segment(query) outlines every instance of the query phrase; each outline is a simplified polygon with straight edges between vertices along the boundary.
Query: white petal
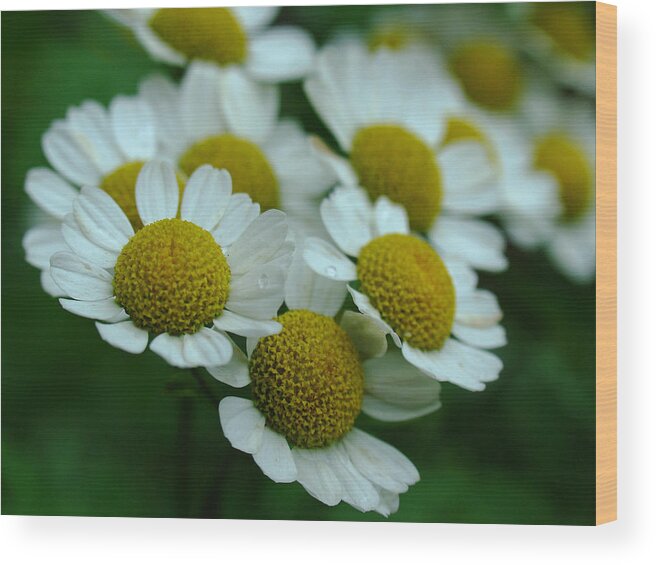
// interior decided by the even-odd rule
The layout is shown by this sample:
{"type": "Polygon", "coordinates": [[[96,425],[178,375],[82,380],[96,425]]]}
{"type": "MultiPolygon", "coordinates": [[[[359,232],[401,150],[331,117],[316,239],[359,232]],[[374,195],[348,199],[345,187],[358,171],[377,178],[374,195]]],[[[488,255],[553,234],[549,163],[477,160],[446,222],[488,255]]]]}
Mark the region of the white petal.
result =
{"type": "Polygon", "coordinates": [[[65,297],[66,293],[56,284],[50,273],[49,269],[41,271],[40,278],[41,285],[44,291],[49,295],[56,298],[65,297]]]}
{"type": "Polygon", "coordinates": [[[90,263],[86,262],[69,252],[59,252],[52,257],[50,273],[57,284],[70,297],[81,300],[101,300],[113,296],[112,276],[105,270],[90,263]]]}
{"type": "Polygon", "coordinates": [[[300,79],[310,71],[314,57],[315,47],[311,36],[299,28],[287,26],[278,26],[256,36],[251,42],[247,67],[250,73],[259,80],[265,81],[278,82],[300,79]]]}
{"type": "Polygon", "coordinates": [[[223,111],[229,130],[237,136],[259,143],[263,142],[271,132],[277,119],[279,107],[279,91],[276,86],[263,84],[246,76],[242,70],[236,67],[230,67],[221,72],[221,101],[223,111]]]}
{"type": "Polygon", "coordinates": [[[111,251],[97,245],[84,235],[78,226],[72,214],[69,214],[62,225],[60,232],[66,245],[82,258],[104,268],[109,269],[114,267],[119,253],[115,251],[111,251]]]}
{"type": "Polygon", "coordinates": [[[112,323],[119,322],[128,319],[128,317],[124,310],[117,303],[113,297],[97,301],[81,301],[62,298],[59,301],[63,308],[67,311],[82,317],[112,323]]]}
{"type": "Polygon", "coordinates": [[[329,506],[335,506],[341,501],[343,493],[342,486],[322,450],[318,450],[294,448],[292,452],[298,475],[297,480],[306,490],[312,496],[323,503],[329,506]]]}
{"type": "Polygon", "coordinates": [[[131,161],[146,161],[155,155],[157,143],[155,121],[151,108],[145,100],[135,97],[117,96],[112,101],[110,107],[111,124],[115,139],[127,159],[131,161]]]}
{"type": "Polygon", "coordinates": [[[504,254],[505,240],[501,232],[490,223],[478,220],[461,218],[453,218],[442,216],[436,221],[429,234],[429,239],[443,253],[460,258],[475,268],[492,271],[500,271],[507,268],[508,262],[504,254]]]}
{"type": "Polygon", "coordinates": [[[91,241],[102,248],[119,253],[128,241],[134,234],[134,230],[125,214],[116,202],[105,192],[98,188],[84,187],[73,205],[73,214],[78,225],[83,234],[91,241]]]}
{"type": "Polygon", "coordinates": [[[417,470],[410,460],[399,451],[388,444],[360,430],[354,428],[343,439],[343,445],[351,461],[358,471],[375,484],[389,491],[398,493],[406,491],[409,485],[416,483],[420,478],[417,470]]]}
{"type": "Polygon", "coordinates": [[[284,297],[284,272],[278,267],[271,268],[265,265],[254,269],[232,282],[226,308],[239,314],[261,320],[269,320],[275,317],[284,297]]]}
{"type": "Polygon", "coordinates": [[[242,193],[238,193],[231,196],[226,210],[219,224],[211,233],[218,244],[225,248],[233,244],[253,221],[258,217],[260,209],[259,204],[253,203],[249,195],[242,193]]]}
{"type": "Polygon", "coordinates": [[[96,327],[102,339],[111,345],[128,353],[137,354],[141,353],[146,349],[148,342],[148,332],[136,327],[131,320],[120,322],[119,323],[107,324],[96,322],[96,327]]]}
{"type": "Polygon", "coordinates": [[[250,32],[258,30],[268,25],[274,20],[280,9],[279,7],[269,6],[234,6],[231,9],[245,28],[250,32]]]}
{"type": "Polygon", "coordinates": [[[362,189],[350,187],[339,187],[326,199],[321,204],[321,216],[325,226],[333,239],[342,250],[349,255],[357,257],[361,248],[373,238],[372,227],[372,220],[373,210],[367,194],[362,189]]]}
{"type": "Polygon", "coordinates": [[[46,168],[34,168],[29,170],[26,179],[25,190],[33,201],[44,211],[58,219],[63,219],[65,215],[72,211],[73,201],[78,193],[71,185],[55,172],[46,168]]]}
{"type": "Polygon", "coordinates": [[[145,164],[142,168],[137,179],[135,196],[137,208],[142,222],[146,225],[162,219],[175,218],[177,214],[179,201],[179,188],[174,168],[168,163],[163,161],[155,160],[145,164]]]}
{"type": "Polygon", "coordinates": [[[265,417],[258,411],[250,400],[234,397],[224,397],[219,404],[220,421],[225,436],[234,448],[244,452],[252,454],[258,451],[262,443],[265,424],[265,417]]]}
{"type": "Polygon", "coordinates": [[[297,472],[291,450],[285,438],[281,435],[265,427],[263,433],[261,446],[253,455],[254,460],[266,476],[278,483],[285,483],[294,482],[297,477],[297,472]]]}
{"type": "Polygon", "coordinates": [[[503,327],[498,325],[482,328],[463,325],[455,322],[452,328],[452,334],[462,341],[472,346],[487,349],[497,348],[505,346],[507,342],[506,333],[503,327]]]}
{"type": "Polygon", "coordinates": [[[467,294],[457,297],[455,318],[458,323],[472,327],[484,328],[494,325],[502,319],[502,313],[496,298],[491,292],[479,289],[467,294]]]}
{"type": "Polygon", "coordinates": [[[315,136],[310,136],[310,142],[314,152],[324,165],[331,169],[341,184],[352,187],[357,187],[358,183],[358,179],[356,174],[348,160],[334,153],[322,140],[315,136]]]}
{"type": "Polygon", "coordinates": [[[309,267],[316,273],[331,280],[340,281],[351,281],[357,279],[357,273],[355,264],[339,250],[331,244],[319,238],[311,237],[305,240],[305,244],[303,252],[303,257],[309,267]]]}
{"type": "Polygon", "coordinates": [[[188,367],[209,366],[217,366],[225,364],[229,362],[232,356],[233,349],[232,344],[224,334],[205,327],[193,334],[184,335],[182,353],[188,367]]]}
{"type": "Polygon", "coordinates": [[[180,87],[180,100],[181,120],[184,125],[188,142],[197,141],[224,132],[224,121],[220,90],[221,70],[215,65],[207,62],[193,61],[188,67],[180,87]]]}
{"type": "Polygon", "coordinates": [[[348,285],[347,289],[359,311],[363,314],[371,318],[379,327],[383,331],[391,336],[397,347],[401,347],[401,341],[398,335],[382,318],[379,312],[371,303],[368,297],[364,294],[357,291],[348,285]]]}
{"type": "Polygon", "coordinates": [[[233,342],[233,354],[231,360],[226,364],[218,366],[210,366],[206,368],[211,375],[216,379],[230,386],[237,388],[241,388],[247,386],[250,382],[250,376],[249,372],[248,359],[238,347],[233,342]]]}
{"type": "Polygon", "coordinates": [[[181,205],[180,214],[181,219],[189,221],[209,231],[215,228],[223,216],[227,209],[232,190],[232,181],[229,173],[225,170],[218,170],[209,165],[203,165],[194,172],[186,183],[181,205]]]}
{"type": "Polygon", "coordinates": [[[387,350],[386,332],[371,318],[362,314],[350,311],[345,311],[340,322],[340,326],[345,330],[351,339],[362,359],[366,359],[383,356],[387,350]]]}
{"type": "Polygon", "coordinates": [[[322,450],[328,457],[333,470],[341,484],[343,492],[342,499],[349,504],[364,512],[372,510],[379,505],[379,500],[378,491],[369,480],[358,471],[352,463],[341,442],[322,450]]]}
{"type": "Polygon", "coordinates": [[[184,357],[183,352],[183,336],[174,336],[164,333],[157,336],[150,344],[150,350],[162,357],[168,363],[173,366],[181,368],[190,368],[189,364],[184,357]]]}
{"type": "Polygon", "coordinates": [[[381,236],[389,233],[408,234],[410,233],[409,223],[407,214],[403,206],[393,203],[385,196],[380,196],[375,204],[374,209],[377,235],[381,236]]]}
{"type": "Polygon", "coordinates": [[[47,223],[30,229],[23,238],[22,244],[26,254],[26,261],[33,266],[42,270],[50,268],[50,259],[55,253],[68,250],[67,245],[61,233],[61,229],[59,225],[55,223],[47,223]]]}
{"type": "Polygon", "coordinates": [[[456,296],[468,294],[475,290],[478,281],[478,277],[476,273],[471,267],[461,260],[451,257],[447,257],[443,259],[455,288],[456,296]]]}
{"type": "Polygon", "coordinates": [[[399,495],[385,490],[380,490],[379,494],[380,498],[380,503],[378,507],[376,507],[375,511],[386,517],[398,511],[399,507],[399,495]]]}
{"type": "Polygon", "coordinates": [[[263,337],[277,334],[281,331],[282,327],[280,323],[273,320],[258,320],[237,314],[228,310],[224,310],[220,317],[214,320],[215,327],[221,330],[246,337],[263,337]]]}
{"type": "Polygon", "coordinates": [[[432,412],[440,408],[440,383],[424,374],[417,368],[406,361],[398,350],[391,350],[385,356],[375,359],[370,359],[364,363],[365,377],[365,393],[362,409],[369,416],[385,421],[396,422],[416,418],[432,412]]]}
{"type": "Polygon", "coordinates": [[[71,131],[61,122],[56,122],[44,135],[42,141],[43,150],[48,160],[55,169],[66,178],[77,185],[87,185],[95,184],[99,181],[101,173],[91,157],[71,131]]]}
{"type": "Polygon", "coordinates": [[[226,250],[226,257],[233,275],[246,273],[256,266],[268,262],[285,242],[288,231],[285,214],[278,210],[268,210],[253,221],[236,241],[226,250]]]}

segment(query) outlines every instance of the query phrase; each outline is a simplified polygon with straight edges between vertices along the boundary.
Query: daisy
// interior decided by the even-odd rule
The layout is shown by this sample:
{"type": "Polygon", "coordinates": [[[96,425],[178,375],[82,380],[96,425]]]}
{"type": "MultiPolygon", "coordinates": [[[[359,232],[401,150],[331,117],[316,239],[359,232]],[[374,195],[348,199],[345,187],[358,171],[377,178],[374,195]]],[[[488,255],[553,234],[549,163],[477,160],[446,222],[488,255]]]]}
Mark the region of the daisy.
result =
{"type": "Polygon", "coordinates": [[[461,107],[461,97],[449,76],[424,51],[383,49],[372,53],[360,44],[342,42],[328,47],[319,54],[316,73],[305,81],[305,90],[313,105],[333,134],[346,157],[339,156],[316,140],[317,154],[332,167],[341,184],[348,186],[362,186],[373,201],[382,194],[405,207],[413,230],[426,233],[442,254],[461,258],[476,268],[499,272],[507,267],[503,237],[492,225],[472,218],[494,212],[498,205],[493,185],[495,171],[489,166],[485,149],[472,140],[456,140],[447,145],[440,144],[446,132],[447,117],[461,107]]]}
{"type": "Polygon", "coordinates": [[[234,66],[242,67],[254,80],[266,82],[279,82],[300,79],[308,72],[312,64],[314,53],[314,43],[310,36],[298,27],[288,26],[268,27],[279,12],[279,7],[226,7],[107,10],[107,14],[131,30],[142,45],[155,60],[181,67],[194,60],[206,61],[223,68],[234,66]]]}
{"type": "Polygon", "coordinates": [[[410,234],[408,217],[403,207],[392,203],[387,197],[380,197],[372,206],[364,189],[340,186],[321,204],[321,215],[326,227],[339,249],[324,240],[311,237],[306,243],[304,257],[309,266],[319,275],[350,283],[348,290],[357,308],[389,335],[407,360],[429,376],[440,381],[447,381],[472,391],[483,390],[487,382],[497,379],[502,366],[499,358],[483,349],[505,346],[505,332],[499,324],[502,314],[495,297],[487,291],[476,289],[477,279],[473,271],[463,264],[441,256],[423,240],[410,234]],[[346,256],[356,257],[356,263],[346,256]]]}
{"type": "Polygon", "coordinates": [[[141,170],[136,183],[136,205],[143,227],[136,232],[123,210],[107,193],[97,188],[84,187],[73,203],[73,212],[64,219],[63,236],[73,252],[60,252],[51,257],[51,276],[70,298],[59,299],[64,309],[80,316],[97,320],[96,327],[102,338],[115,347],[134,354],[146,350],[150,334],[154,336],[149,348],[172,365],[184,368],[228,363],[232,356],[232,345],[225,331],[241,335],[269,335],[280,331],[280,324],[272,320],[283,299],[284,271],[291,258],[291,248],[286,242],[287,228],[283,212],[271,211],[259,215],[259,207],[245,194],[232,195],[230,174],[207,166],[199,168],[190,178],[180,201],[178,184],[173,166],[163,161],[149,161],[141,170]]]}
{"type": "Polygon", "coordinates": [[[27,261],[42,271],[41,279],[44,290],[54,296],[63,296],[62,292],[49,275],[50,257],[56,252],[68,249],[61,233],[61,222],[72,210],[73,202],[83,185],[100,187],[116,201],[136,230],[140,223],[134,196],[134,188],[137,176],[144,162],[157,156],[157,137],[155,120],[149,104],[140,97],[116,96],[107,109],[94,101],[87,100],[79,106],[69,108],[65,119],[55,121],[42,137],[42,149],[52,168],[39,167],[30,169],[26,177],[25,191],[48,219],[28,231],[23,241],[27,261]]]}
{"type": "Polygon", "coordinates": [[[334,174],[315,155],[304,132],[295,121],[279,118],[279,92],[276,86],[256,84],[237,69],[220,70],[216,66],[198,61],[190,65],[179,87],[161,76],[150,77],[141,84],[140,93],[154,107],[162,153],[188,175],[201,165],[207,164],[228,170],[232,176],[234,192],[246,192],[264,210],[281,209],[291,216],[307,216],[317,209],[320,198],[334,183],[334,174]]]}
{"type": "Polygon", "coordinates": [[[387,516],[398,509],[400,495],[420,478],[413,464],[398,450],[354,426],[360,412],[387,421],[400,421],[424,415],[439,408],[440,385],[404,361],[396,351],[386,354],[387,343],[384,332],[366,316],[350,311],[344,313],[339,322],[333,317],[343,297],[344,282],[326,281],[301,264],[288,275],[292,282],[286,293],[287,311],[278,318],[283,330],[277,335],[258,339],[249,338],[247,345],[248,357],[236,350],[231,364],[209,369],[214,378],[236,387],[250,386],[250,399],[228,396],[219,405],[220,424],[226,437],[236,449],[250,454],[266,476],[276,482],[285,483],[297,481],[316,499],[331,506],[343,501],[362,511],[375,511],[387,516]],[[332,286],[338,302],[326,301],[323,291],[332,286]]]}
{"type": "Polygon", "coordinates": [[[510,4],[506,8],[517,24],[521,47],[547,70],[557,82],[591,96],[595,96],[596,80],[596,62],[595,13],[594,5],[583,2],[538,2],[510,4]]]}

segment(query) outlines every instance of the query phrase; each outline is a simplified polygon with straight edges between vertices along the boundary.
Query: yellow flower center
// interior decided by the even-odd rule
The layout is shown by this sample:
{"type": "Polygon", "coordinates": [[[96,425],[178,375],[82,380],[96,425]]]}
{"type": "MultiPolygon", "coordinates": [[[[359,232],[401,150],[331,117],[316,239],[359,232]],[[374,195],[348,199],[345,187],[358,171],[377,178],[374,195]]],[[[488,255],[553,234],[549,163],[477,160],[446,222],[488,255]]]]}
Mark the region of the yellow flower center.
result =
{"type": "Polygon", "coordinates": [[[283,328],[279,334],[260,339],[251,357],[250,372],[254,401],[259,410],[265,415],[268,426],[285,436],[291,444],[304,448],[318,448],[327,446],[340,438],[351,429],[360,410],[363,396],[364,372],[357,352],[349,336],[331,318],[305,310],[291,310],[277,317],[283,328]]]}
{"type": "Polygon", "coordinates": [[[409,45],[413,38],[413,34],[405,27],[401,25],[392,25],[379,28],[370,33],[367,41],[367,45],[370,52],[375,52],[381,49],[388,49],[394,51],[400,51],[404,49],[409,45]]]}
{"type": "Polygon", "coordinates": [[[414,347],[424,350],[439,349],[450,334],[455,312],[455,291],[450,275],[438,254],[424,241],[411,235],[388,234],[371,240],[361,251],[357,265],[357,272],[361,285],[361,291],[367,295],[373,305],[401,338],[414,347]]]}
{"type": "Polygon", "coordinates": [[[233,186],[233,193],[238,192],[246,193],[265,210],[279,207],[279,186],[274,171],[267,158],[257,145],[245,139],[229,134],[223,134],[201,140],[188,149],[181,158],[179,163],[182,170],[189,175],[201,165],[209,164],[217,168],[227,169],[231,175],[233,186]]]}
{"type": "Polygon", "coordinates": [[[177,219],[163,219],[146,226],[136,233],[124,247],[116,262],[113,283],[116,299],[137,326],[156,334],[167,333],[174,335],[194,333],[220,315],[228,298],[231,273],[226,259],[221,248],[209,232],[190,222],[177,219]]]}
{"type": "Polygon", "coordinates": [[[190,59],[198,59],[216,62],[221,66],[244,63],[247,53],[247,35],[232,10],[228,8],[169,8],[157,10],[149,22],[151,29],[167,44],[190,59]]]}
{"type": "MultiPolygon", "coordinates": [[[[104,177],[101,182],[101,188],[110,195],[121,208],[130,221],[135,231],[137,231],[143,227],[136,205],[135,191],[137,178],[145,162],[136,161],[122,165],[104,177]]],[[[184,191],[184,180],[178,175],[178,182],[181,198],[184,191]]]]}
{"type": "Polygon", "coordinates": [[[594,55],[595,45],[594,7],[575,2],[559,3],[536,3],[533,7],[532,22],[550,37],[558,48],[570,56],[582,60],[590,59],[594,55]]]}
{"type": "Polygon", "coordinates": [[[496,163],[498,159],[496,149],[485,134],[477,125],[465,118],[453,117],[448,119],[446,132],[442,142],[442,148],[452,143],[463,141],[475,141],[481,143],[485,148],[488,158],[491,162],[496,163]]]}
{"type": "Polygon", "coordinates": [[[573,221],[582,217],[591,204],[593,199],[594,191],[592,170],[583,148],[576,142],[566,135],[562,134],[551,134],[538,140],[534,152],[534,165],[537,169],[545,171],[554,175],[558,183],[559,189],[559,196],[563,209],[562,220],[567,221],[573,221]]]}
{"type": "Polygon", "coordinates": [[[453,54],[451,61],[452,71],[459,80],[465,92],[470,99],[479,105],[492,110],[507,110],[512,108],[516,103],[521,93],[522,87],[521,67],[519,61],[511,51],[504,46],[492,41],[479,41],[463,45],[453,54]]]}
{"type": "Polygon", "coordinates": [[[373,200],[383,195],[404,206],[408,214],[412,228],[421,231],[427,231],[440,211],[442,198],[442,182],[434,151],[414,134],[402,127],[393,125],[377,125],[364,128],[358,131],[354,138],[350,157],[352,165],[358,176],[360,185],[367,191],[373,200]]]}

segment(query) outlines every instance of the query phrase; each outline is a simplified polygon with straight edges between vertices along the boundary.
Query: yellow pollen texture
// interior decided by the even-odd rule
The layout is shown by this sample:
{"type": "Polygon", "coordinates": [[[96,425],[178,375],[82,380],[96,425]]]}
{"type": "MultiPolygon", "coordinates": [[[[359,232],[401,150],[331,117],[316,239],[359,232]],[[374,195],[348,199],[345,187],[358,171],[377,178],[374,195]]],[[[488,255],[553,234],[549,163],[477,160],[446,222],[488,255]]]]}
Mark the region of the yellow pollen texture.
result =
{"type": "MultiPolygon", "coordinates": [[[[136,204],[135,191],[137,178],[145,162],[138,161],[134,161],[121,166],[104,177],[101,182],[101,188],[110,195],[121,208],[130,221],[135,231],[142,228],[143,224],[139,216],[136,204]]],[[[178,182],[181,198],[184,190],[184,182],[182,178],[178,177],[178,182]]]]}
{"type": "Polygon", "coordinates": [[[220,315],[228,298],[231,273],[221,247],[215,242],[211,234],[193,223],[177,219],[164,219],[145,226],[133,236],[120,253],[116,263],[113,283],[116,299],[137,326],[156,334],[166,333],[177,335],[194,333],[220,315]]]}
{"type": "Polygon", "coordinates": [[[481,41],[467,44],[460,47],[453,55],[451,62],[452,71],[459,80],[467,96],[476,103],[488,109],[500,111],[511,109],[517,101],[522,91],[521,68],[519,62],[510,50],[494,42],[481,41]]]}
{"type": "Polygon", "coordinates": [[[444,264],[436,252],[424,241],[413,236],[398,234],[388,234],[372,240],[362,249],[358,259],[357,270],[362,292],[368,296],[372,304],[402,339],[414,347],[423,350],[439,350],[450,333],[455,313],[455,290],[450,276],[444,264]]]}
{"type": "Polygon", "coordinates": [[[595,45],[595,34],[594,5],[587,6],[583,3],[573,2],[558,3],[547,2],[533,4],[532,22],[549,36],[560,49],[571,56],[580,60],[590,59],[594,55],[595,45]]]}
{"type": "Polygon", "coordinates": [[[227,8],[169,8],[157,10],[150,20],[149,24],[152,30],[167,44],[190,59],[198,59],[216,62],[221,66],[244,63],[247,53],[247,35],[231,9],[227,8]]]}
{"type": "Polygon", "coordinates": [[[277,178],[268,160],[258,146],[248,140],[229,134],[223,134],[201,140],[188,149],[181,158],[179,163],[182,170],[189,175],[201,165],[210,164],[215,167],[227,169],[231,175],[233,184],[233,193],[240,192],[249,194],[254,201],[260,204],[262,211],[279,207],[279,190],[277,178]]]}
{"type": "Polygon", "coordinates": [[[363,396],[364,372],[357,352],[350,338],[332,318],[304,310],[291,310],[277,318],[284,328],[279,334],[260,339],[251,357],[250,372],[254,402],[258,408],[266,417],[267,425],[287,438],[291,444],[304,448],[318,448],[327,446],[342,437],[351,429],[360,410],[363,396]]]}
{"type": "Polygon", "coordinates": [[[593,176],[591,167],[581,146],[565,134],[551,134],[539,140],[536,146],[534,154],[534,166],[538,169],[551,173],[556,177],[559,187],[559,197],[563,208],[562,219],[566,221],[573,221],[582,217],[591,204],[594,196],[593,176]]]}
{"type": "Polygon", "coordinates": [[[392,125],[378,125],[364,128],[358,131],[354,138],[350,158],[352,165],[358,176],[360,185],[368,192],[373,201],[383,194],[406,208],[412,228],[419,231],[427,231],[440,211],[442,198],[442,182],[434,151],[420,139],[403,127],[392,125]]]}

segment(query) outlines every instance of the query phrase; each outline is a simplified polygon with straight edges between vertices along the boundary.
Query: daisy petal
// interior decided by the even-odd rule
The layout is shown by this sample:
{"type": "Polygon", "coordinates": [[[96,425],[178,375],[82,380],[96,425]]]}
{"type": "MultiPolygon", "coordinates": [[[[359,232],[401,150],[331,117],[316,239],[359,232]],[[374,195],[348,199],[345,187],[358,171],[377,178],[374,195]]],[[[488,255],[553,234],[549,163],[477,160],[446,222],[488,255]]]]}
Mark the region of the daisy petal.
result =
{"type": "Polygon", "coordinates": [[[34,168],[29,171],[26,179],[25,190],[36,205],[49,214],[60,220],[64,218],[64,216],[72,211],[73,202],[78,193],[73,187],[59,175],[50,169],[44,168],[34,168]]]}
{"type": "Polygon", "coordinates": [[[487,349],[491,349],[505,346],[507,343],[506,334],[504,328],[498,325],[484,328],[474,327],[464,325],[454,322],[452,329],[452,334],[462,341],[472,346],[487,349]]]}
{"type": "Polygon", "coordinates": [[[68,250],[67,245],[62,235],[59,225],[54,223],[49,223],[37,226],[27,231],[21,242],[26,253],[26,261],[31,265],[40,269],[49,269],[50,265],[50,259],[55,253],[68,250]]]}
{"type": "Polygon", "coordinates": [[[212,232],[215,241],[222,247],[228,247],[234,243],[242,234],[246,229],[259,215],[260,209],[259,204],[253,203],[250,197],[245,192],[231,195],[227,209],[218,225],[212,232]]]}
{"type": "Polygon", "coordinates": [[[70,181],[78,185],[94,185],[99,181],[101,173],[89,154],[80,144],[71,131],[67,128],[63,122],[57,122],[44,134],[42,142],[43,150],[48,160],[57,171],[70,181]]]}
{"type": "Polygon", "coordinates": [[[84,261],[70,252],[59,252],[52,256],[50,273],[57,284],[69,297],[80,300],[102,300],[113,296],[112,276],[104,269],[84,261]]]}
{"type": "Polygon", "coordinates": [[[376,489],[371,482],[358,471],[352,463],[345,450],[343,444],[336,444],[323,450],[324,454],[328,457],[334,473],[342,486],[342,500],[364,512],[372,510],[379,504],[379,497],[376,489]]]}
{"type": "Polygon", "coordinates": [[[82,232],[75,221],[73,215],[69,214],[62,225],[60,231],[66,245],[82,258],[101,267],[108,269],[113,268],[116,262],[118,256],[117,252],[108,250],[97,245],[88,239],[82,232]]]}
{"type": "Polygon", "coordinates": [[[59,301],[63,308],[67,311],[82,317],[112,323],[123,321],[129,318],[123,309],[118,305],[113,297],[97,301],[83,301],[61,298],[59,301]]]}
{"type": "Polygon", "coordinates": [[[351,166],[348,160],[336,154],[319,138],[315,136],[310,136],[310,142],[315,154],[323,164],[331,170],[342,185],[353,187],[357,187],[358,183],[357,175],[351,166]]]}
{"type": "Polygon", "coordinates": [[[279,7],[269,6],[234,6],[231,9],[245,28],[249,31],[256,31],[268,25],[274,20],[280,9],[279,7]]]}
{"type": "Polygon", "coordinates": [[[456,313],[455,318],[458,323],[466,326],[484,328],[494,325],[500,321],[502,317],[502,313],[496,298],[492,293],[486,290],[478,289],[470,293],[458,296],[456,302],[456,313]]]}
{"type": "Polygon", "coordinates": [[[184,357],[183,352],[183,340],[182,336],[174,336],[164,333],[157,336],[150,344],[150,350],[162,357],[166,362],[173,366],[181,368],[190,368],[189,364],[184,357]]]}
{"type": "Polygon", "coordinates": [[[229,173],[225,170],[218,170],[209,165],[203,165],[196,170],[189,179],[185,187],[180,212],[181,219],[189,221],[209,231],[213,230],[219,222],[227,209],[232,190],[232,181],[229,173]]]}
{"type": "Polygon", "coordinates": [[[217,366],[225,364],[229,362],[232,356],[233,349],[232,344],[224,334],[205,327],[193,334],[183,336],[183,345],[182,352],[185,360],[189,367],[208,366],[217,366]]]}
{"type": "Polygon", "coordinates": [[[80,229],[87,238],[97,245],[107,250],[119,253],[130,238],[134,235],[134,231],[126,215],[115,201],[105,192],[98,188],[84,187],[73,205],[73,214],[80,229]]]}
{"type": "Polygon", "coordinates": [[[149,224],[162,219],[175,218],[177,214],[179,201],[179,187],[174,169],[168,162],[156,160],[145,164],[139,174],[136,184],[136,202],[139,215],[144,225],[149,224]]]}
{"type": "Polygon", "coordinates": [[[316,273],[327,278],[338,281],[351,281],[357,279],[356,265],[334,246],[324,240],[314,237],[310,237],[305,240],[305,244],[303,252],[303,257],[309,267],[316,273]]]}
{"type": "Polygon", "coordinates": [[[329,506],[335,506],[341,501],[343,492],[341,484],[324,454],[322,450],[316,450],[293,448],[292,453],[297,470],[297,480],[305,489],[309,494],[321,502],[329,506]]]}
{"type": "Polygon", "coordinates": [[[409,234],[410,232],[408,217],[405,209],[401,206],[392,202],[386,196],[380,196],[374,205],[374,210],[376,226],[376,230],[379,236],[390,233],[409,234]]]}
{"type": "Polygon", "coordinates": [[[185,129],[187,141],[194,142],[221,133],[224,129],[224,120],[220,92],[221,70],[213,64],[196,60],[189,65],[180,87],[180,117],[185,129]]]}
{"type": "Polygon", "coordinates": [[[265,425],[265,417],[257,410],[252,401],[235,397],[224,397],[219,404],[219,413],[221,425],[225,436],[234,448],[247,453],[254,454],[259,450],[262,444],[265,425]]]}
{"type": "Polygon", "coordinates": [[[391,336],[396,346],[400,348],[402,344],[398,335],[382,318],[379,312],[371,303],[368,297],[364,294],[357,291],[348,285],[347,289],[359,311],[363,314],[371,318],[379,327],[383,331],[391,336]]]}
{"type": "Polygon", "coordinates": [[[371,227],[372,207],[367,194],[362,189],[350,187],[339,187],[326,199],[322,202],[320,210],[323,223],[333,239],[346,254],[357,257],[361,248],[369,242],[373,236],[371,227]]]}
{"type": "Polygon", "coordinates": [[[305,32],[299,28],[288,26],[277,26],[253,38],[250,47],[250,54],[247,66],[250,73],[259,80],[265,81],[278,82],[300,79],[310,71],[314,57],[315,47],[311,37],[305,32]]]}
{"type": "Polygon", "coordinates": [[[297,472],[291,450],[285,438],[281,435],[266,427],[264,427],[261,446],[253,455],[254,460],[266,476],[278,483],[287,483],[294,482],[297,477],[297,472]]]}
{"type": "Polygon", "coordinates": [[[227,364],[211,367],[213,366],[206,367],[209,373],[217,380],[235,388],[241,388],[247,386],[250,382],[250,377],[248,363],[248,359],[238,347],[233,342],[233,354],[231,359],[227,364]]]}
{"type": "Polygon", "coordinates": [[[257,320],[237,314],[228,310],[224,310],[220,317],[214,320],[215,327],[221,330],[239,335],[245,337],[254,337],[258,338],[278,334],[282,329],[282,324],[273,320],[257,320]]]}
{"type": "Polygon", "coordinates": [[[145,161],[155,156],[157,143],[155,121],[150,107],[145,100],[135,97],[117,96],[112,101],[109,109],[114,136],[125,156],[131,161],[145,161]]]}
{"type": "Polygon", "coordinates": [[[57,285],[51,275],[49,270],[42,270],[40,275],[40,279],[41,285],[44,291],[49,295],[56,298],[65,297],[66,293],[57,285]]]}
{"type": "Polygon", "coordinates": [[[225,308],[239,314],[261,320],[269,320],[275,317],[284,297],[284,271],[277,267],[269,267],[265,265],[254,269],[234,281],[231,285],[229,297],[225,308]]]}
{"type": "Polygon", "coordinates": [[[148,342],[148,332],[136,327],[132,321],[129,320],[117,323],[107,324],[96,322],[96,327],[102,339],[111,345],[128,353],[137,354],[141,353],[146,349],[148,342]]]}
{"type": "Polygon", "coordinates": [[[387,350],[386,332],[373,320],[368,316],[358,313],[350,311],[345,311],[339,325],[345,330],[351,339],[362,359],[368,359],[383,356],[387,350]]]}

